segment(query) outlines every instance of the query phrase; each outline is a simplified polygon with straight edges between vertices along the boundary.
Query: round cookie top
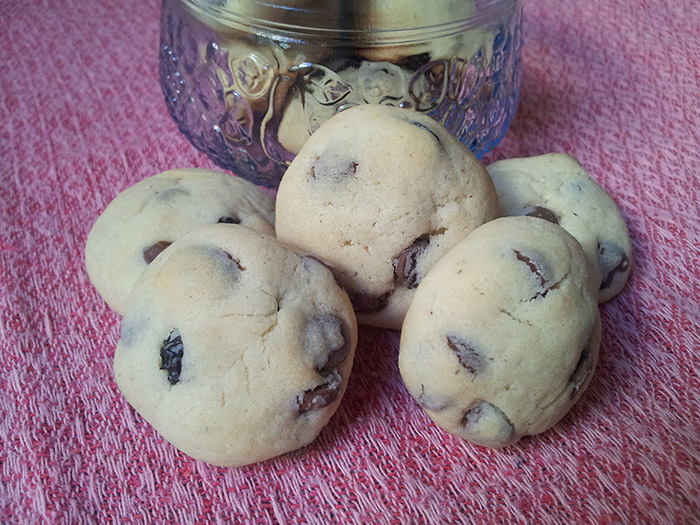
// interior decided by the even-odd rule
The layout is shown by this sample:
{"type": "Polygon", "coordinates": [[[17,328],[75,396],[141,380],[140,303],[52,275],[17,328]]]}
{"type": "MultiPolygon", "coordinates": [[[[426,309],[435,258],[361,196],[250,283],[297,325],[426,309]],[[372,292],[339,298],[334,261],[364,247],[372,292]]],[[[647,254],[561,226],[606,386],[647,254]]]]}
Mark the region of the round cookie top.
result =
{"type": "Polygon", "coordinates": [[[128,301],[119,343],[114,356],[114,372],[117,384],[129,403],[166,439],[188,455],[216,465],[239,466],[267,459],[303,447],[312,441],[334,413],[344,393],[352,365],[357,338],[356,321],[347,295],[337,284],[331,272],[314,258],[299,256],[269,236],[235,225],[214,224],[200,227],[177,240],[150,265],[137,282],[128,301]]]}
{"type": "Polygon", "coordinates": [[[123,314],[128,295],[137,279],[153,259],[179,237],[198,226],[217,222],[239,224],[270,235],[274,235],[274,199],[260,188],[245,180],[225,173],[202,169],[191,168],[171,170],[146,178],[117,195],[95,222],[88,237],[85,252],[86,268],[91,281],[108,305],[119,314],[123,314]]]}
{"type": "Polygon", "coordinates": [[[604,303],[619,293],[628,279],[632,262],[632,245],[626,225],[617,206],[612,198],[582,167],[574,157],[564,154],[552,153],[529,158],[509,159],[495,162],[486,167],[496,186],[499,199],[501,216],[529,215],[539,217],[558,224],[570,233],[579,241],[587,255],[596,264],[599,280],[599,303],[604,303]]]}
{"type": "Polygon", "coordinates": [[[497,219],[482,226],[446,254],[433,268],[420,285],[406,316],[401,335],[399,362],[401,375],[410,393],[439,426],[451,433],[483,446],[500,447],[514,443],[523,435],[542,432],[557,422],[571,407],[587,386],[596,364],[600,340],[600,320],[597,302],[597,285],[592,267],[577,241],[561,227],[529,216],[497,219]]]}
{"type": "Polygon", "coordinates": [[[399,329],[415,288],[428,270],[444,252],[480,225],[497,216],[497,201],[493,184],[485,169],[469,150],[437,123],[424,114],[388,106],[362,105],[341,112],[323,124],[310,138],[285,173],[277,194],[276,230],[278,238],[302,252],[312,253],[331,266],[350,296],[361,323],[399,329]]]}

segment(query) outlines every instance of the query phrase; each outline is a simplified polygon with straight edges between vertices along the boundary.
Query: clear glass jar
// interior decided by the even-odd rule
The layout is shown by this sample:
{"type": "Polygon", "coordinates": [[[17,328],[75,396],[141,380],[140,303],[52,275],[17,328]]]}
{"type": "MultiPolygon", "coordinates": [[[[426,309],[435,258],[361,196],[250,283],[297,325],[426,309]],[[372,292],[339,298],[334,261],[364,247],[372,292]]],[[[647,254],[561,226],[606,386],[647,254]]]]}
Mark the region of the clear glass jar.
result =
{"type": "Polygon", "coordinates": [[[429,114],[479,156],[493,148],[505,134],[517,108],[521,78],[521,0],[324,0],[163,0],[161,23],[160,80],[170,113],[180,129],[194,145],[222,167],[262,186],[277,187],[284,171],[309,136],[332,115],[354,105],[370,103],[393,105],[429,114]]]}

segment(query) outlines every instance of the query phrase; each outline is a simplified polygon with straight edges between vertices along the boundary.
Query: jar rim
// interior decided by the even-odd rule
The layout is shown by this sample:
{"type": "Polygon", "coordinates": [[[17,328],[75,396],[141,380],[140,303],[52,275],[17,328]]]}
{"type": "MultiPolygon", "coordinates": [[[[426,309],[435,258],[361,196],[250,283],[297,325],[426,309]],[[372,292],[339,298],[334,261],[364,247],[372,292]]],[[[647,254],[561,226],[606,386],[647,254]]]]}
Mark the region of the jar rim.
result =
{"type": "MultiPolygon", "coordinates": [[[[477,29],[491,26],[509,18],[520,9],[521,0],[475,0],[475,11],[466,17],[435,24],[401,28],[365,28],[325,27],[313,23],[305,24],[259,18],[235,12],[216,0],[180,0],[183,4],[188,5],[191,9],[231,28],[253,33],[283,43],[307,42],[311,40],[321,43],[327,42],[331,45],[337,45],[345,41],[352,42],[354,46],[361,46],[365,43],[374,47],[381,46],[409,45],[413,43],[439,38],[447,37],[477,29]]],[[[317,20],[318,10],[302,9],[280,5],[264,0],[256,2],[268,10],[279,9],[278,13],[292,14],[301,22],[317,20]]]]}

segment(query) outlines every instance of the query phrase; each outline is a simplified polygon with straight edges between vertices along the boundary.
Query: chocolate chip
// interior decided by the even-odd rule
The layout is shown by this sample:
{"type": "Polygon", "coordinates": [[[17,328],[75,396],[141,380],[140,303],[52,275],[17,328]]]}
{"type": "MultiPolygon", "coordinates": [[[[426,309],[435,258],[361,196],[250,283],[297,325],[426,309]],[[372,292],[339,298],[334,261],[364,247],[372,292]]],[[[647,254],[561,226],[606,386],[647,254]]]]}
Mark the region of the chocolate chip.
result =
{"type": "Polygon", "coordinates": [[[415,240],[412,244],[399,253],[393,260],[394,274],[395,278],[399,283],[403,284],[409,288],[416,288],[420,282],[422,277],[417,270],[419,256],[428,248],[430,241],[426,236],[421,236],[415,240]]]}
{"type": "Polygon", "coordinates": [[[602,290],[611,286],[617,274],[626,272],[629,267],[629,257],[621,247],[611,241],[598,242],[597,246],[599,257],[599,263],[600,269],[603,279],[599,289],[602,290]]]}
{"type": "Polygon", "coordinates": [[[550,222],[558,225],[560,219],[554,212],[547,208],[535,205],[528,208],[524,211],[523,215],[528,216],[539,218],[546,220],[550,222]]]}
{"type": "Polygon", "coordinates": [[[174,385],[179,382],[179,378],[182,368],[182,359],[184,355],[184,345],[177,329],[171,331],[167,339],[163,341],[160,351],[161,361],[160,369],[168,372],[167,378],[170,384],[174,385]]]}
{"type": "Polygon", "coordinates": [[[241,220],[237,217],[223,216],[224,217],[220,217],[217,221],[217,223],[234,224],[240,224],[241,220]]]}
{"type": "Polygon", "coordinates": [[[325,382],[311,389],[307,390],[302,394],[297,397],[297,407],[299,414],[303,414],[311,410],[318,410],[331,404],[339,397],[341,389],[341,377],[336,371],[328,374],[323,375],[325,382]]]}
{"type": "Polygon", "coordinates": [[[496,447],[504,446],[510,442],[514,433],[514,428],[512,423],[506,415],[497,407],[487,401],[479,400],[464,412],[461,421],[467,439],[483,446],[496,447]]]}
{"type": "Polygon", "coordinates": [[[162,252],[173,243],[166,241],[159,241],[143,250],[143,257],[146,263],[149,264],[162,252]]]}
{"type": "Polygon", "coordinates": [[[589,348],[587,347],[582,350],[575,369],[569,379],[573,384],[572,396],[575,396],[590,377],[593,371],[593,363],[592,354],[589,348]]]}
{"type": "Polygon", "coordinates": [[[304,342],[306,352],[311,355],[315,362],[315,369],[322,373],[329,372],[345,361],[350,351],[350,340],[349,331],[345,323],[338,317],[332,314],[322,314],[310,318],[306,324],[304,342]]]}
{"type": "Polygon", "coordinates": [[[451,335],[446,338],[448,347],[456,354],[461,365],[472,374],[476,375],[481,372],[484,366],[484,360],[482,354],[474,348],[474,346],[458,336],[451,335]]]}
{"type": "Polygon", "coordinates": [[[356,312],[361,313],[371,313],[383,310],[387,306],[391,291],[381,295],[377,295],[363,292],[358,292],[353,294],[349,294],[352,304],[356,312]]]}

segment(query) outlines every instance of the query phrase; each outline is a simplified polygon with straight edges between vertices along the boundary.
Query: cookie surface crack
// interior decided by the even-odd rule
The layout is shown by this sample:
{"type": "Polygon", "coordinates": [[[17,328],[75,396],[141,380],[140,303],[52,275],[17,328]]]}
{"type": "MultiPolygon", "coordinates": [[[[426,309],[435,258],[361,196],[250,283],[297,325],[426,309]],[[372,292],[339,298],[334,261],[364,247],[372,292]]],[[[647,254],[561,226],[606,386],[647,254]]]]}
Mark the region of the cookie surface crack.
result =
{"type": "Polygon", "coordinates": [[[278,325],[277,315],[275,318],[273,322],[261,335],[261,340],[264,341],[267,335],[268,336],[278,325]]]}
{"type": "Polygon", "coordinates": [[[543,292],[538,292],[533,296],[526,301],[529,302],[536,299],[539,297],[545,298],[549,291],[558,289],[563,282],[568,278],[569,274],[567,271],[557,282],[546,288],[543,292]]]}
{"type": "Polygon", "coordinates": [[[509,311],[505,309],[501,308],[499,308],[499,312],[505,315],[517,323],[532,327],[533,325],[530,321],[521,319],[517,317],[516,317],[509,311]]]}

